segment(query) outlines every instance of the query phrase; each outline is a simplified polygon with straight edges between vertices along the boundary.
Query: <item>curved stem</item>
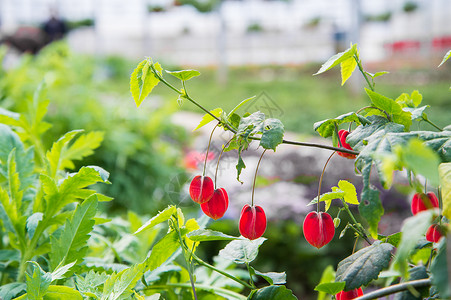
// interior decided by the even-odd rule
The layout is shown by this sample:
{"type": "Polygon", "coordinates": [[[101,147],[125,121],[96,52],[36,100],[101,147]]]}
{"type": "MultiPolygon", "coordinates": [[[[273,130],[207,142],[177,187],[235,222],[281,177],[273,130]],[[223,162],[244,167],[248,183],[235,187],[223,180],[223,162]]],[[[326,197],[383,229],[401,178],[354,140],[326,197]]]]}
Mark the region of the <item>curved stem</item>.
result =
{"type": "Polygon", "coordinates": [[[213,134],[215,130],[218,126],[221,123],[217,123],[219,124],[216,124],[212,131],[210,135],[209,141],[207,149],[205,156],[204,166],[203,171],[203,176],[205,176],[206,171],[206,167],[208,156],[209,151],[212,138],[213,134]]]}
{"type": "MultiPolygon", "coordinates": [[[[237,299],[247,300],[247,297],[230,290],[209,285],[197,284],[197,288],[202,290],[218,292],[222,294],[231,296],[237,299]]],[[[156,290],[164,289],[171,290],[175,288],[185,288],[189,289],[190,285],[186,283],[167,283],[163,285],[151,285],[145,288],[144,290],[151,290],[158,289],[156,290]]]]}
{"type": "Polygon", "coordinates": [[[428,287],[432,285],[431,279],[421,279],[419,280],[415,280],[397,284],[382,288],[359,297],[354,299],[359,300],[363,300],[376,299],[380,298],[403,291],[407,290],[411,288],[415,288],[428,287]]]}
{"type": "Polygon", "coordinates": [[[332,157],[336,152],[333,152],[329,157],[326,162],[324,166],[320,177],[318,190],[317,203],[317,212],[319,212],[320,200],[320,195],[322,183],[324,173],[327,166],[332,157]]]}
{"type": "Polygon", "coordinates": [[[253,287],[246,282],[226,272],[219,269],[214,266],[209,264],[201,259],[196,255],[193,253],[191,253],[193,260],[194,260],[199,264],[204,266],[212,270],[217,272],[226,277],[233,280],[250,289],[255,289],[255,287],[253,287]]]}
{"type": "Polygon", "coordinates": [[[357,111],[356,114],[357,114],[363,110],[366,109],[375,109],[380,111],[384,113],[389,121],[391,121],[391,118],[389,114],[384,110],[377,107],[371,106],[366,106],[362,108],[357,111]]]}
{"type": "Polygon", "coordinates": [[[350,217],[352,221],[354,226],[351,227],[370,245],[372,244],[367,235],[365,232],[365,231],[361,224],[358,222],[357,221],[352,213],[349,208],[348,204],[342,199],[341,198],[344,208],[350,217]]]}
{"type": "Polygon", "coordinates": [[[217,164],[215,172],[214,184],[215,190],[217,187],[217,176],[219,165],[220,160],[223,153],[224,153],[224,149],[228,146],[231,141],[232,141],[233,137],[222,147],[221,151],[218,157],[217,164]]]}
{"type": "MultiPolygon", "coordinates": [[[[236,129],[226,122],[224,122],[218,117],[214,115],[208,110],[198,103],[193,99],[185,93],[182,92],[176,88],[160,76],[159,74],[152,65],[152,70],[155,76],[162,82],[170,88],[180,95],[183,95],[185,99],[189,100],[191,102],[196,106],[209,115],[218,122],[226,128],[235,134],[238,133],[236,129]]],[[[334,151],[338,151],[351,154],[359,155],[359,151],[350,150],[345,148],[339,147],[330,146],[321,144],[305,142],[292,141],[283,139],[282,144],[301,146],[312,147],[330,150],[334,151]]],[[[254,140],[261,140],[261,137],[249,137],[249,139],[254,140]]]]}
{"type": "Polygon", "coordinates": [[[258,162],[255,173],[254,178],[252,190],[252,195],[251,206],[253,206],[254,200],[254,194],[256,179],[259,166],[263,156],[265,153],[267,149],[265,149],[262,153],[258,162]]]}
{"type": "Polygon", "coordinates": [[[440,131],[443,131],[443,129],[439,127],[431,121],[428,119],[423,117],[423,120],[430,124],[432,126],[440,131]]]}

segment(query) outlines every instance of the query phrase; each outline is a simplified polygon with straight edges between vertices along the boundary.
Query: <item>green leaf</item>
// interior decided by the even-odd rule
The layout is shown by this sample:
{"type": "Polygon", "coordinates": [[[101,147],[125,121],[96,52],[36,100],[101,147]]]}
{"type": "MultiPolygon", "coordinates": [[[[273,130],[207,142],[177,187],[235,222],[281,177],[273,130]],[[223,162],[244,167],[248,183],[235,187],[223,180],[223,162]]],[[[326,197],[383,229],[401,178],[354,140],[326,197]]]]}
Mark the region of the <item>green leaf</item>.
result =
{"type": "MultiPolygon", "coordinates": [[[[209,114],[205,114],[202,118],[199,124],[193,131],[197,130],[214,120],[216,120],[209,114]]],[[[219,118],[223,113],[223,112],[222,108],[217,108],[212,110],[211,109],[210,113],[219,118]]]]}
{"type": "Polygon", "coordinates": [[[60,169],[74,169],[75,167],[72,161],[77,160],[81,160],[85,157],[92,155],[94,153],[94,149],[98,148],[103,140],[104,134],[103,132],[98,132],[94,131],[87,134],[80,135],[75,142],[62,153],[60,169]]]}
{"type": "Polygon", "coordinates": [[[186,81],[194,77],[201,75],[201,74],[199,71],[195,70],[182,70],[180,71],[166,71],[166,72],[179,79],[183,81],[186,81]]]}
{"type": "MultiPolygon", "coordinates": [[[[317,287],[322,284],[335,282],[334,281],[335,279],[335,271],[332,265],[328,265],[324,270],[321,277],[319,284],[315,287],[315,290],[317,290],[317,287]]],[[[327,292],[320,291],[318,290],[319,291],[318,295],[317,300],[324,300],[327,292]]]]}
{"type": "MultiPolygon", "coordinates": [[[[82,300],[83,298],[79,291],[73,289],[73,288],[65,286],[55,285],[50,285],[45,295],[41,298],[39,299],[46,300],[82,300]]],[[[17,298],[15,298],[15,300],[26,299],[30,299],[30,295],[26,294],[23,295],[17,298]]]]}
{"type": "Polygon", "coordinates": [[[187,237],[193,241],[198,242],[207,241],[228,240],[233,240],[240,239],[240,237],[236,237],[224,234],[224,233],[216,231],[203,229],[199,229],[191,232],[187,234],[187,237]]]}
{"type": "Polygon", "coordinates": [[[32,262],[34,269],[31,277],[27,272],[26,276],[27,294],[27,298],[31,300],[41,300],[46,293],[51,283],[52,279],[51,273],[44,272],[41,268],[36,262],[32,262]]]}
{"type": "Polygon", "coordinates": [[[445,63],[451,56],[451,50],[447,52],[444,57],[442,61],[439,65],[438,67],[439,67],[445,63]]]}
{"type": "Polygon", "coordinates": [[[314,123],[314,130],[318,132],[322,137],[326,138],[332,136],[335,130],[335,126],[345,123],[354,122],[358,125],[364,124],[365,125],[371,122],[364,117],[353,112],[350,112],[339,116],[333,119],[328,119],[314,123]]]}
{"type": "Polygon", "coordinates": [[[85,200],[82,204],[78,205],[71,220],[67,220],[64,228],[61,233],[60,237],[58,239],[53,236],[50,237],[51,245],[51,252],[49,253],[51,266],[54,268],[60,264],[64,264],[78,261],[81,262],[87,250],[87,241],[89,238],[89,234],[92,230],[95,222],[93,219],[97,211],[97,202],[98,204],[97,196],[94,194],[85,200]]]}
{"type": "Polygon", "coordinates": [[[253,273],[254,274],[260,276],[266,280],[270,285],[274,285],[285,284],[286,282],[286,273],[284,272],[279,273],[277,272],[269,272],[263,273],[254,269],[251,265],[250,268],[253,273]]]}
{"type": "Polygon", "coordinates": [[[233,109],[232,110],[228,115],[229,115],[229,120],[231,116],[241,107],[248,102],[254,99],[256,97],[255,95],[242,101],[233,109]]]}
{"type": "Polygon", "coordinates": [[[151,271],[155,269],[161,265],[180,247],[180,243],[178,234],[174,230],[164,236],[162,239],[153,246],[151,253],[147,260],[147,266],[146,271],[151,271]]]}
{"type": "MultiPolygon", "coordinates": [[[[336,190],[331,191],[333,192],[328,192],[321,195],[320,196],[320,202],[325,201],[326,205],[325,206],[325,211],[327,212],[330,207],[332,200],[337,199],[341,199],[344,197],[345,193],[342,191],[338,189],[336,190]]],[[[307,205],[310,205],[318,203],[317,197],[316,197],[307,205]]]]}
{"type": "Polygon", "coordinates": [[[411,113],[403,110],[401,106],[394,100],[379,94],[368,89],[365,89],[372,102],[374,106],[383,110],[392,118],[393,122],[404,125],[405,131],[408,131],[412,123],[411,117],[411,113]]]}
{"type": "Polygon", "coordinates": [[[348,49],[343,52],[337,54],[328,59],[321,67],[318,72],[313,75],[316,75],[320,74],[340,64],[348,59],[353,57],[356,53],[357,48],[357,44],[354,44],[348,49]]]}
{"type": "Polygon", "coordinates": [[[399,243],[401,239],[402,233],[400,232],[398,232],[388,236],[378,235],[378,239],[382,241],[383,242],[392,244],[394,247],[398,247],[399,243]]]}
{"type": "Polygon", "coordinates": [[[392,251],[394,247],[390,244],[386,243],[381,243],[380,241],[376,241],[370,246],[363,248],[340,262],[337,267],[335,282],[346,282],[345,289],[347,291],[358,288],[367,284],[374,279],[377,279],[379,274],[383,269],[388,267],[392,251]]]}
{"type": "MultiPolygon", "coordinates": [[[[429,287],[422,287],[424,288],[413,289],[417,295],[412,294],[411,291],[407,290],[400,293],[395,294],[394,300],[421,300],[425,298],[428,298],[429,294],[429,287]]],[[[409,281],[424,279],[426,279],[429,277],[426,268],[423,266],[418,266],[411,268],[409,271],[409,281]]]]}
{"type": "Polygon", "coordinates": [[[48,175],[54,179],[58,171],[63,170],[64,154],[64,150],[65,152],[67,146],[73,138],[83,130],[74,130],[69,132],[68,132],[57,141],[53,144],[51,150],[47,152],[46,157],[48,161],[49,165],[49,170],[48,175]]]}
{"type": "Polygon", "coordinates": [[[281,285],[272,285],[257,290],[253,290],[247,299],[252,300],[269,300],[267,299],[276,300],[295,300],[298,298],[297,297],[293,295],[291,290],[287,289],[285,286],[281,285]]]}
{"type": "Polygon", "coordinates": [[[340,63],[342,80],[342,85],[341,83],[342,87],[352,74],[357,66],[357,63],[354,57],[349,57],[349,58],[345,60],[340,63]]]}
{"type": "Polygon", "coordinates": [[[350,204],[358,205],[359,203],[355,186],[351,183],[345,180],[341,180],[338,182],[338,186],[340,190],[344,192],[344,201],[350,204]]]}
{"type": "Polygon", "coordinates": [[[401,240],[397,249],[395,261],[394,260],[393,265],[394,269],[400,271],[405,277],[407,273],[407,259],[410,253],[414,248],[417,244],[417,243],[425,234],[432,221],[433,215],[435,212],[432,210],[426,210],[428,211],[423,211],[415,215],[404,220],[401,231],[402,235],[401,240]]]}
{"type": "Polygon", "coordinates": [[[170,205],[172,206],[169,206],[165,209],[149,220],[137,230],[134,234],[137,234],[147,229],[149,229],[157,225],[170,219],[172,215],[176,213],[177,209],[176,206],[170,205]]]}
{"type": "MultiPolygon", "coordinates": [[[[361,200],[359,206],[359,211],[361,215],[365,218],[369,225],[369,231],[373,237],[377,237],[378,225],[381,218],[384,214],[384,209],[381,202],[379,195],[379,191],[370,185],[365,185],[362,191],[361,196],[361,200]]],[[[369,177],[370,167],[364,169],[365,175],[369,177]]]]}
{"type": "Polygon", "coordinates": [[[242,158],[241,153],[242,150],[240,146],[240,148],[238,152],[238,161],[236,166],[237,172],[237,179],[240,183],[244,183],[240,181],[240,178],[239,178],[242,171],[242,169],[246,168],[246,166],[242,158]]]}
{"type": "Polygon", "coordinates": [[[18,282],[15,282],[11,283],[0,286],[0,299],[6,300],[10,300],[14,298],[20,293],[26,290],[26,284],[24,283],[18,282]]]}
{"type": "Polygon", "coordinates": [[[403,108],[416,108],[421,104],[423,97],[419,92],[418,90],[414,90],[410,96],[408,93],[404,93],[399,96],[395,101],[403,108]]]}
{"type": "Polygon", "coordinates": [[[364,72],[368,75],[374,79],[380,76],[387,74],[389,74],[389,72],[385,71],[379,71],[381,72],[377,72],[373,74],[369,72],[364,72]]]}
{"type": "Polygon", "coordinates": [[[260,144],[264,149],[271,149],[275,151],[277,146],[283,142],[284,131],[284,127],[281,121],[277,119],[266,119],[264,123],[264,129],[261,137],[260,144]]]}
{"type": "Polygon", "coordinates": [[[94,294],[99,298],[101,297],[101,293],[98,291],[97,287],[103,285],[105,282],[110,276],[110,275],[104,272],[102,273],[91,270],[87,273],[85,277],[83,277],[79,275],[76,276],[76,286],[78,291],[79,291],[86,296],[87,293],[94,294]]]}
{"type": "Polygon", "coordinates": [[[28,217],[26,226],[27,228],[27,232],[30,239],[32,239],[37,226],[38,226],[38,224],[43,218],[43,213],[39,212],[33,214],[29,217],[28,217]]]}
{"type": "Polygon", "coordinates": [[[424,113],[425,109],[429,107],[429,105],[427,105],[420,107],[416,108],[412,108],[408,107],[403,108],[403,110],[408,112],[412,115],[411,116],[412,121],[417,120],[421,121],[425,119],[426,114],[424,113]]]}
{"type": "Polygon", "coordinates": [[[140,279],[144,273],[145,267],[145,263],[140,264],[136,264],[116,274],[114,273],[106,280],[104,285],[103,294],[100,300],[115,300],[121,297],[127,297],[134,293],[133,292],[132,288],[134,288],[136,284],[140,279]]]}
{"type": "Polygon", "coordinates": [[[440,299],[449,299],[451,296],[451,287],[449,283],[449,275],[448,271],[449,261],[450,257],[447,254],[447,247],[446,240],[444,239],[440,242],[437,255],[433,261],[430,270],[432,274],[432,279],[433,285],[437,287],[440,297],[440,299]]]}
{"type": "Polygon", "coordinates": [[[441,186],[442,210],[442,214],[449,220],[451,220],[451,163],[441,163],[438,168],[441,186]]]}
{"type": "Polygon", "coordinates": [[[334,295],[342,291],[345,287],[346,283],[344,282],[329,282],[327,283],[322,283],[316,286],[314,290],[324,293],[332,295],[334,295]]]}
{"type": "Polygon", "coordinates": [[[138,65],[131,75],[130,82],[130,90],[136,105],[139,107],[142,102],[150,93],[154,87],[158,84],[160,80],[155,76],[152,70],[152,66],[161,76],[162,69],[159,63],[154,63],[149,59],[145,59],[138,65]]]}
{"type": "Polygon", "coordinates": [[[225,248],[219,251],[219,256],[232,261],[239,264],[248,263],[252,262],[256,258],[258,254],[258,250],[261,245],[266,239],[262,237],[254,240],[243,239],[231,241],[231,242],[227,244],[225,248]]]}

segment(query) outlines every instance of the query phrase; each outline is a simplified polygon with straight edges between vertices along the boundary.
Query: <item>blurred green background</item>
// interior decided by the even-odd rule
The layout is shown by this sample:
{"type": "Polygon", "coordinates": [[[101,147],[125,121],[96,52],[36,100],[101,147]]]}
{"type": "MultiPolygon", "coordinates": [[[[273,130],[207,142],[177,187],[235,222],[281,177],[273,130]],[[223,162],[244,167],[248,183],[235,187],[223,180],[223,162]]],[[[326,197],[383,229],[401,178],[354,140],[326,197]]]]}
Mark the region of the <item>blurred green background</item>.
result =
{"type": "MultiPolygon", "coordinates": [[[[110,172],[112,185],[101,187],[103,193],[116,199],[103,209],[110,215],[126,216],[128,209],[149,217],[169,204],[165,193],[168,182],[177,174],[181,174],[181,181],[187,180],[190,175],[183,165],[183,157],[192,146],[190,132],[170,122],[171,115],[179,109],[200,112],[188,102],[179,108],[176,95],[162,85],[156,87],[152,94],[138,110],[134,104],[129,91],[129,76],[138,62],[117,57],[97,58],[72,53],[64,42],[58,42],[46,47],[36,56],[23,55],[13,67],[1,70],[0,91],[2,108],[19,112],[25,110],[23,99],[29,98],[42,80],[47,83],[50,103],[47,119],[54,126],[46,133],[47,145],[67,131],[82,128],[88,131],[104,131],[105,137],[101,147],[82,164],[98,165],[110,172]]],[[[318,65],[247,67],[229,68],[227,81],[221,83],[214,68],[200,69],[202,75],[188,82],[187,88],[191,96],[210,109],[221,107],[228,111],[243,99],[264,93],[281,108],[281,119],[287,130],[308,135],[315,135],[312,128],[314,122],[355,110],[369,103],[369,98],[355,90],[363,91],[357,73],[347,87],[341,87],[340,73],[332,72],[317,77],[311,76],[319,69],[318,65]]],[[[302,229],[298,220],[279,220],[269,226],[265,236],[270,241],[264,244],[255,266],[260,271],[287,271],[288,285],[300,298],[312,299],[316,297],[312,292],[326,266],[334,265],[353,250],[353,240],[350,233],[340,240],[336,236],[334,245],[317,250],[307,244],[302,236],[302,229]]],[[[377,91],[394,99],[403,92],[410,93],[417,88],[423,95],[423,103],[432,106],[427,112],[430,119],[442,128],[449,123],[451,107],[449,87],[451,83],[450,68],[446,65],[440,68],[386,70],[392,73],[377,80],[377,91]]],[[[232,234],[238,234],[236,219],[212,222],[210,228],[232,234]]],[[[219,243],[210,243],[200,248],[210,260],[224,246],[219,243]]],[[[191,216],[197,216],[196,206],[187,207],[191,216]]],[[[165,69],[178,70],[182,66],[167,66],[162,62],[165,69]]],[[[369,72],[376,71],[378,66],[369,66],[369,72]]],[[[176,80],[167,79],[177,85],[176,80]]]]}

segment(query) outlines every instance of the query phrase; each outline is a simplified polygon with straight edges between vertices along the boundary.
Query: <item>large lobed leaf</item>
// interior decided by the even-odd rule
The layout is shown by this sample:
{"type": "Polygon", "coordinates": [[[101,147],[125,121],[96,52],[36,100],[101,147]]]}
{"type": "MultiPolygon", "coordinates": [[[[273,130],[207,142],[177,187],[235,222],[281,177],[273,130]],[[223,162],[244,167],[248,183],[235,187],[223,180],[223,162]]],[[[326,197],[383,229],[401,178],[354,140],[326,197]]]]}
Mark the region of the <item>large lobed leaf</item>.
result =
{"type": "Polygon", "coordinates": [[[285,286],[281,285],[272,285],[257,290],[253,290],[247,299],[252,300],[265,300],[269,299],[276,300],[295,300],[298,298],[297,297],[293,295],[292,291],[286,288],[285,286]]]}
{"type": "Polygon", "coordinates": [[[78,205],[71,220],[67,220],[65,226],[58,239],[53,236],[50,239],[51,251],[49,254],[51,267],[54,268],[60,264],[71,263],[76,261],[81,262],[82,261],[87,250],[87,241],[89,238],[89,234],[92,230],[95,222],[93,219],[97,211],[97,195],[94,194],[85,200],[82,204],[78,205]]]}
{"type": "Polygon", "coordinates": [[[449,220],[451,220],[451,163],[442,163],[441,165],[440,163],[438,170],[439,170],[439,174],[441,185],[442,207],[442,214],[449,220]]]}
{"type": "Polygon", "coordinates": [[[225,248],[219,251],[219,256],[232,261],[239,264],[248,263],[252,262],[258,255],[258,250],[261,245],[266,239],[262,237],[254,240],[243,239],[231,241],[231,242],[227,244],[225,248]]]}
{"type": "Polygon", "coordinates": [[[338,265],[335,278],[336,282],[346,282],[345,289],[347,291],[358,288],[367,284],[374,279],[377,279],[379,274],[383,269],[388,267],[392,251],[394,247],[390,244],[386,243],[381,243],[380,241],[376,241],[375,243],[358,251],[350,256],[341,261],[338,265]]]}
{"type": "Polygon", "coordinates": [[[116,274],[114,272],[105,282],[103,292],[101,300],[115,300],[120,298],[129,297],[133,294],[132,288],[134,288],[136,284],[140,279],[144,273],[145,267],[145,263],[140,264],[136,264],[116,274]]]}

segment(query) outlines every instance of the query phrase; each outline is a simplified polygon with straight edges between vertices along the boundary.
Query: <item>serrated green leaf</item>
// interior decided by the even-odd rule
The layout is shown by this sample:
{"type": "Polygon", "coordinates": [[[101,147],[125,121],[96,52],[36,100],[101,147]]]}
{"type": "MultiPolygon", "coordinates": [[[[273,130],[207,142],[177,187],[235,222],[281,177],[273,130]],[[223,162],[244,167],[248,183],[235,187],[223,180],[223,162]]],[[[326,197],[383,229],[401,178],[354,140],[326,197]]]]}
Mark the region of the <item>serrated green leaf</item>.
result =
{"type": "Polygon", "coordinates": [[[276,300],[295,300],[298,298],[297,297],[293,295],[291,290],[287,289],[285,286],[281,285],[272,285],[257,290],[253,290],[247,299],[252,300],[269,300],[267,299],[276,300]]]}
{"type": "Polygon", "coordinates": [[[434,212],[433,210],[426,210],[428,211],[423,211],[415,215],[404,220],[401,230],[402,234],[401,240],[397,249],[396,256],[395,260],[393,264],[394,269],[400,271],[404,277],[407,273],[407,259],[410,253],[414,248],[419,240],[423,237],[427,229],[431,224],[434,212]]]}
{"type": "Polygon", "coordinates": [[[242,158],[241,153],[242,149],[241,146],[238,152],[238,161],[236,166],[237,172],[237,179],[241,184],[242,182],[240,180],[240,175],[242,171],[242,169],[246,168],[246,166],[243,159],[242,158]]]}
{"type": "Polygon", "coordinates": [[[75,262],[78,260],[82,260],[87,250],[87,241],[89,238],[89,234],[92,230],[95,222],[93,219],[97,211],[97,202],[98,204],[97,196],[94,194],[88,198],[81,204],[77,207],[71,220],[67,220],[64,228],[61,233],[60,237],[58,239],[52,236],[50,237],[51,251],[49,254],[50,260],[50,264],[54,269],[57,265],[75,262]]]}
{"type": "Polygon", "coordinates": [[[177,210],[176,206],[170,205],[172,206],[169,206],[165,209],[149,220],[138,229],[134,234],[137,234],[147,229],[149,229],[157,225],[170,219],[172,215],[174,215],[175,214],[177,210]]]}
{"type": "MultiPolygon", "coordinates": [[[[197,130],[214,120],[216,120],[209,114],[205,114],[202,118],[199,124],[193,131],[197,130]]],[[[214,115],[216,117],[220,118],[220,117],[223,113],[223,112],[222,108],[217,108],[210,111],[210,113],[214,115]]]]}
{"type": "Polygon", "coordinates": [[[195,70],[190,70],[172,71],[167,71],[166,69],[166,72],[175,77],[183,81],[186,81],[194,77],[201,75],[201,74],[199,71],[195,70]]]}
{"type": "Polygon", "coordinates": [[[387,236],[378,235],[378,240],[380,240],[383,242],[392,244],[394,247],[398,247],[399,243],[401,239],[402,233],[400,232],[398,232],[391,235],[387,236]]]}
{"type": "Polygon", "coordinates": [[[338,183],[338,188],[339,186],[340,190],[344,192],[344,201],[350,204],[358,205],[359,203],[355,186],[351,183],[345,180],[340,180],[338,183]]]}
{"type": "MultiPolygon", "coordinates": [[[[380,220],[384,213],[384,209],[381,202],[379,195],[379,191],[370,185],[365,185],[362,191],[361,196],[361,200],[359,206],[359,211],[361,215],[365,218],[369,225],[369,231],[373,238],[377,236],[378,226],[380,220]]],[[[369,176],[369,174],[371,166],[369,166],[369,169],[365,168],[364,171],[366,175],[363,176],[369,176]]]]}
{"type": "Polygon", "coordinates": [[[414,120],[424,120],[426,114],[424,113],[425,109],[429,107],[429,105],[426,105],[421,107],[415,108],[411,108],[407,107],[403,108],[403,110],[409,112],[411,115],[411,119],[414,120]]]}
{"type": "Polygon", "coordinates": [[[342,87],[352,74],[357,66],[357,63],[354,57],[349,57],[349,58],[345,60],[340,63],[342,80],[342,85],[341,83],[342,87]]]}
{"type": "Polygon", "coordinates": [[[267,239],[262,237],[254,240],[243,239],[231,241],[231,242],[227,244],[225,248],[219,251],[219,256],[232,261],[239,264],[248,263],[252,262],[257,256],[260,245],[267,239]]]}
{"type": "Polygon", "coordinates": [[[155,86],[159,83],[159,79],[154,75],[152,71],[152,66],[161,76],[162,69],[159,63],[153,63],[150,59],[146,59],[139,63],[138,65],[131,75],[130,82],[130,90],[136,105],[139,107],[142,102],[150,93],[155,86]]]}
{"type": "Polygon", "coordinates": [[[370,98],[374,106],[383,110],[388,114],[395,123],[402,124],[407,132],[408,131],[412,123],[411,117],[411,113],[403,110],[401,106],[394,100],[372,91],[368,89],[364,89],[370,98]]]}
{"type": "Polygon", "coordinates": [[[54,179],[58,171],[62,170],[63,157],[63,153],[65,150],[65,148],[73,138],[83,130],[74,130],[69,132],[68,132],[53,144],[51,150],[46,153],[46,157],[48,161],[49,165],[48,175],[54,179]]]}
{"type": "Polygon", "coordinates": [[[187,234],[187,237],[191,240],[197,242],[207,241],[228,240],[233,240],[240,239],[240,237],[236,237],[224,234],[224,233],[216,231],[204,229],[200,229],[191,232],[187,234]]]}
{"type": "Polygon", "coordinates": [[[403,108],[416,108],[421,104],[423,97],[419,92],[418,90],[414,90],[410,95],[407,93],[402,93],[395,101],[403,108]]]}
{"type": "Polygon", "coordinates": [[[366,118],[353,112],[350,112],[339,116],[333,119],[329,119],[317,122],[314,125],[314,130],[318,132],[322,137],[326,138],[332,136],[335,130],[335,126],[345,123],[354,122],[358,125],[364,124],[365,125],[371,123],[366,118]]]}
{"type": "Polygon", "coordinates": [[[376,241],[370,246],[366,247],[347,257],[338,264],[336,274],[335,282],[346,282],[345,289],[347,291],[358,288],[367,284],[374,279],[377,279],[380,272],[384,269],[388,267],[391,256],[391,252],[394,248],[391,244],[385,243],[381,243],[380,241],[376,241]]]}
{"type": "Polygon", "coordinates": [[[439,65],[438,67],[439,67],[445,63],[451,56],[451,50],[449,51],[445,54],[445,55],[443,59],[439,65]]]}
{"type": "Polygon", "coordinates": [[[125,296],[129,296],[133,293],[132,289],[140,279],[144,273],[145,267],[145,263],[141,264],[136,264],[116,274],[111,275],[105,282],[104,287],[103,294],[100,300],[115,300],[125,296]]]}
{"type": "MultiPolygon", "coordinates": [[[[82,300],[83,298],[79,291],[73,289],[73,288],[66,286],[55,285],[51,285],[48,289],[44,296],[39,299],[46,300],[82,300]]],[[[26,299],[30,299],[30,295],[26,294],[14,299],[17,300],[26,299]]]]}
{"type": "Polygon", "coordinates": [[[314,290],[324,293],[332,295],[334,295],[342,291],[345,287],[346,283],[344,282],[329,282],[327,283],[322,283],[316,286],[314,290]]]}
{"type": "Polygon", "coordinates": [[[448,271],[449,261],[450,257],[447,254],[447,247],[446,240],[444,239],[440,242],[437,255],[432,263],[430,270],[432,274],[432,280],[433,284],[437,287],[440,297],[440,299],[449,299],[451,296],[451,287],[449,283],[450,276],[448,271]]]}
{"type": "MultiPolygon", "coordinates": [[[[339,190],[333,190],[332,192],[328,192],[321,195],[320,196],[320,202],[324,201],[325,203],[325,211],[327,212],[331,205],[332,200],[337,199],[341,199],[344,197],[345,193],[342,191],[338,189],[339,190]]],[[[318,203],[317,197],[316,197],[307,205],[312,205],[318,203]]]]}
{"type": "Polygon", "coordinates": [[[68,147],[62,154],[60,169],[74,169],[74,160],[81,160],[85,157],[89,156],[93,154],[95,149],[98,148],[103,140],[104,134],[103,132],[94,131],[87,134],[82,134],[75,140],[73,144],[68,147]]]}
{"type": "Polygon", "coordinates": [[[286,273],[284,272],[279,273],[277,272],[269,272],[263,273],[254,269],[253,267],[250,267],[256,275],[260,276],[266,280],[270,285],[274,285],[285,284],[286,282],[286,273]]]}
{"type": "Polygon", "coordinates": [[[26,275],[27,295],[27,299],[34,300],[41,300],[46,293],[51,283],[52,279],[51,273],[44,272],[39,265],[35,262],[31,262],[34,268],[33,272],[31,276],[27,273],[26,275]]]}
{"type": "Polygon", "coordinates": [[[328,59],[321,67],[318,72],[313,75],[316,75],[320,74],[338,65],[356,54],[357,46],[357,44],[354,44],[348,49],[343,52],[337,54],[328,59]]]}
{"type": "Polygon", "coordinates": [[[76,276],[76,286],[79,291],[87,296],[86,294],[89,293],[96,295],[96,297],[100,298],[101,297],[101,293],[97,290],[97,287],[103,285],[105,282],[110,276],[110,275],[104,272],[102,273],[91,270],[85,275],[87,276],[83,277],[79,275],[76,276]]]}
{"type": "Polygon", "coordinates": [[[451,220],[451,163],[441,163],[438,168],[441,186],[442,211],[442,214],[449,220],[451,220]]]}

